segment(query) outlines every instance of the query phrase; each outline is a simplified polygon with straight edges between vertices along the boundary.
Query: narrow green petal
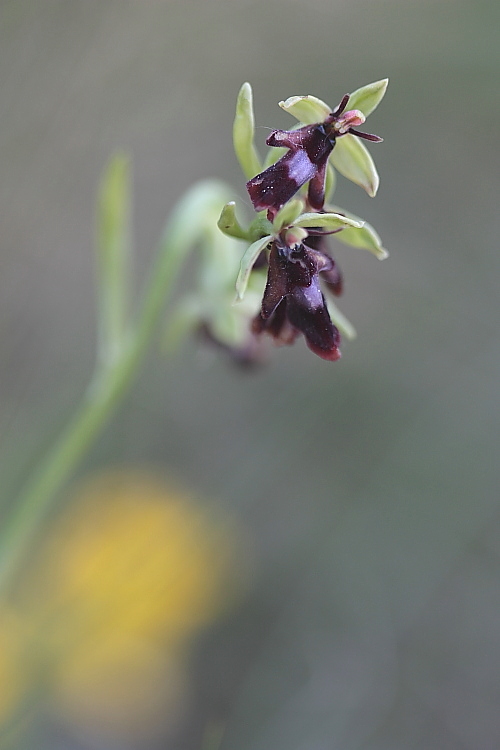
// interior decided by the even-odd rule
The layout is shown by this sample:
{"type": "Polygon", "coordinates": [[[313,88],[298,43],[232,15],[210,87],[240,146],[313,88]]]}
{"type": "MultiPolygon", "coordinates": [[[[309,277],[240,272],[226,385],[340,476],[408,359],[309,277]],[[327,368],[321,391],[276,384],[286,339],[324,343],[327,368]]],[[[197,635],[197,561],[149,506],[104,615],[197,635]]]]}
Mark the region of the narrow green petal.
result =
{"type": "Polygon", "coordinates": [[[329,230],[333,230],[348,227],[354,227],[359,228],[363,226],[362,220],[357,220],[334,212],[322,213],[311,212],[305,213],[298,217],[293,226],[308,227],[323,227],[329,230]]]}
{"type": "Polygon", "coordinates": [[[254,123],[253,100],[252,89],[249,83],[244,83],[241,88],[238,95],[237,101],[235,118],[233,126],[233,142],[235,152],[243,172],[248,179],[251,178],[262,171],[261,161],[254,144],[254,135],[255,127],[254,123]]]}
{"type": "Polygon", "coordinates": [[[279,106],[305,125],[322,122],[328,117],[332,110],[326,103],[314,96],[293,96],[284,101],[279,102],[279,106]]]}
{"type": "Polygon", "coordinates": [[[327,306],[330,316],[333,323],[348,340],[352,340],[356,338],[357,334],[355,328],[339,309],[331,299],[329,294],[327,306]]]}
{"type": "MultiPolygon", "coordinates": [[[[377,232],[368,222],[364,222],[362,227],[357,228],[353,227],[348,227],[336,235],[337,240],[347,245],[362,249],[365,249],[374,254],[380,261],[388,257],[388,252],[382,245],[381,239],[377,232]]],[[[360,221],[359,217],[349,213],[350,218],[360,221]]],[[[341,211],[340,207],[338,210],[341,211]]]]}
{"type": "Polygon", "coordinates": [[[242,300],[244,296],[248,282],[253,266],[261,252],[268,245],[273,236],[269,235],[259,239],[248,247],[242,258],[239,272],[236,283],[237,301],[242,300]]]}
{"type": "Polygon", "coordinates": [[[348,110],[357,109],[361,111],[366,117],[376,108],[384,96],[388,85],[389,79],[385,78],[362,87],[353,92],[350,96],[347,107],[348,110]]]}
{"type": "Polygon", "coordinates": [[[376,195],[379,184],[379,177],[374,163],[370,154],[360,139],[349,133],[339,138],[330,158],[333,165],[340,173],[348,179],[364,188],[368,194],[372,197],[376,195]]]}
{"type": "Polygon", "coordinates": [[[239,239],[248,240],[248,233],[242,228],[237,219],[235,213],[235,202],[231,201],[225,205],[218,220],[217,225],[222,232],[227,235],[239,239]]]}
{"type": "Polygon", "coordinates": [[[344,230],[336,236],[337,240],[345,244],[362,249],[366,249],[376,256],[379,260],[383,260],[387,258],[389,254],[386,249],[382,247],[380,238],[373,228],[367,222],[361,229],[349,228],[344,230]]]}

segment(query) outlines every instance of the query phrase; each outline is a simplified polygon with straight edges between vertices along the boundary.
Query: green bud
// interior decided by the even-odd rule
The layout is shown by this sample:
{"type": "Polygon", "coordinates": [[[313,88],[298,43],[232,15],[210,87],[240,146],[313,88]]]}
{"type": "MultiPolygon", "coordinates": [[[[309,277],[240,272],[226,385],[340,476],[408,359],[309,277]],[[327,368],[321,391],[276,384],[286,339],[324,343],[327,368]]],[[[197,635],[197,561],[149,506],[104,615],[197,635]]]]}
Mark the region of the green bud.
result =
{"type": "Polygon", "coordinates": [[[248,231],[248,241],[252,242],[272,233],[273,231],[273,227],[271,223],[268,219],[265,210],[257,213],[254,219],[249,226],[248,231]]]}
{"type": "Polygon", "coordinates": [[[233,139],[234,149],[244,175],[249,179],[262,171],[262,165],[254,144],[254,133],[255,129],[254,120],[252,88],[249,83],[244,83],[239,92],[237,100],[236,111],[233,127],[233,139]]]}
{"type": "Polygon", "coordinates": [[[290,247],[297,245],[303,242],[308,236],[308,232],[304,228],[296,226],[292,226],[292,227],[286,230],[284,234],[284,240],[286,244],[290,247]]]}
{"type": "Polygon", "coordinates": [[[336,146],[333,151],[330,158],[333,165],[340,173],[348,179],[364,188],[368,194],[372,197],[376,195],[379,184],[379,177],[374,163],[370,154],[360,139],[353,135],[348,133],[337,140],[336,146]]]}
{"type": "Polygon", "coordinates": [[[296,198],[289,201],[279,210],[274,219],[273,223],[273,227],[275,231],[279,232],[280,229],[284,227],[289,226],[295,222],[303,210],[304,206],[304,202],[300,199],[296,198]]]}

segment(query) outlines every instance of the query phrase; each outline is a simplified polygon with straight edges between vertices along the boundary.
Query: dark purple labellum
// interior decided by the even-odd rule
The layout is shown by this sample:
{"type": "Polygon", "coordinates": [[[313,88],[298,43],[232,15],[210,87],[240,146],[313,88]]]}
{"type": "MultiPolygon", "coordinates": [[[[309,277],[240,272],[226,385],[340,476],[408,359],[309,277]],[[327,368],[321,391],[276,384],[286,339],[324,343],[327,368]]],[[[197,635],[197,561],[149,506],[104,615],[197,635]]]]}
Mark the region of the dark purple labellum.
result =
{"type": "Polygon", "coordinates": [[[302,185],[311,179],[313,198],[312,208],[322,208],[324,200],[324,183],[328,158],[335,144],[335,139],[329,135],[322,124],[307,126],[294,131],[274,131],[267,140],[267,145],[290,148],[289,152],[267,169],[247,182],[247,189],[256,211],[269,210],[276,212],[293,196],[302,185]]]}
{"type": "MultiPolygon", "coordinates": [[[[316,235],[310,234],[304,241],[304,245],[313,250],[319,251],[331,263],[330,267],[326,267],[321,270],[322,280],[327,286],[331,293],[336,296],[340,296],[343,292],[343,275],[336,261],[330,255],[326,246],[326,239],[324,235],[320,233],[316,235]]],[[[311,229],[308,231],[315,231],[311,229]]]]}
{"type": "Polygon", "coordinates": [[[332,361],[339,359],[340,334],[331,321],[320,286],[320,273],[324,274],[329,281],[340,278],[333,260],[321,251],[302,244],[290,247],[276,239],[270,251],[268,278],[260,313],[254,321],[253,328],[255,333],[267,332],[274,338],[276,343],[291,344],[299,333],[303,334],[310,349],[324,359],[332,361]],[[329,273],[334,275],[329,279],[329,273]]]}

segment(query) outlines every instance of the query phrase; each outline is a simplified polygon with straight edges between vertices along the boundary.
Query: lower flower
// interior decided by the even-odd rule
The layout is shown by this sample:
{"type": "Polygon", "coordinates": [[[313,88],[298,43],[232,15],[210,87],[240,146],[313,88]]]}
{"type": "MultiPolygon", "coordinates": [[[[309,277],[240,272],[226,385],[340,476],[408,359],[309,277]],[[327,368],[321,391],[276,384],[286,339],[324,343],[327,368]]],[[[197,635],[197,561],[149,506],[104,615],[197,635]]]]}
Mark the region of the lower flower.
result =
{"type": "Polygon", "coordinates": [[[321,238],[308,237],[306,245],[304,241],[290,246],[279,237],[274,240],[270,252],[268,278],[259,315],[254,319],[252,329],[255,334],[267,333],[272,336],[277,344],[291,344],[301,332],[304,336],[308,347],[321,358],[332,361],[340,358],[340,333],[331,320],[320,285],[320,274],[334,292],[339,292],[341,287],[341,277],[334,260],[326,253],[318,248],[321,238]]]}

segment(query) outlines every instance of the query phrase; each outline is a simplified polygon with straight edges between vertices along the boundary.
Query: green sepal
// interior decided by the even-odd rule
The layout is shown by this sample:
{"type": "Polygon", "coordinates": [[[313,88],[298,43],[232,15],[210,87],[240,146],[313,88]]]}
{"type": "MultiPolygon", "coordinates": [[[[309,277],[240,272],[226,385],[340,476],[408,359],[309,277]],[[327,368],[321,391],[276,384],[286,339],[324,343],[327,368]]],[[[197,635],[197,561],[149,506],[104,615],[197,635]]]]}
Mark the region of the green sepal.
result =
{"type": "Polygon", "coordinates": [[[222,232],[228,236],[239,239],[245,240],[249,240],[249,236],[248,231],[242,228],[236,217],[235,210],[235,202],[230,200],[223,208],[220,216],[218,220],[217,225],[222,232]]]}
{"type": "MultiPolygon", "coordinates": [[[[357,334],[354,327],[331,299],[331,292],[328,297],[327,307],[333,324],[338,328],[341,334],[345,336],[348,340],[352,340],[356,338],[357,334]]],[[[324,288],[328,291],[328,287],[324,288]]]]}
{"type": "Polygon", "coordinates": [[[251,178],[262,171],[262,167],[261,160],[256,150],[254,143],[255,122],[254,118],[252,89],[250,83],[244,83],[241,88],[238,94],[235,117],[233,125],[233,143],[235,152],[243,172],[247,179],[251,178]]]}
{"type": "Polygon", "coordinates": [[[331,112],[330,107],[320,99],[314,96],[307,95],[305,96],[293,96],[284,101],[279,102],[280,107],[292,115],[303,124],[306,125],[322,122],[328,117],[331,112]]]}
{"type": "Polygon", "coordinates": [[[321,213],[312,212],[305,213],[298,217],[293,226],[308,227],[322,227],[328,230],[342,229],[345,227],[352,227],[359,228],[363,226],[363,221],[354,219],[341,214],[332,212],[326,213],[321,213]]]}
{"type": "Polygon", "coordinates": [[[370,154],[360,139],[349,133],[338,138],[330,158],[333,165],[343,176],[364,188],[368,194],[372,197],[376,195],[379,184],[379,176],[372,158],[370,154]]]}
{"type": "Polygon", "coordinates": [[[127,324],[127,306],[129,298],[131,249],[130,232],[131,202],[130,160],[125,154],[117,154],[110,161],[103,175],[99,191],[97,219],[97,267],[99,306],[98,318],[100,355],[111,361],[118,352],[123,342],[127,324]]]}
{"type": "Polygon", "coordinates": [[[290,200],[279,210],[274,219],[273,223],[273,227],[275,231],[279,232],[279,230],[294,223],[301,213],[304,207],[304,202],[298,198],[290,200]]]}
{"type": "MultiPolygon", "coordinates": [[[[382,245],[381,238],[371,224],[365,221],[361,227],[357,228],[353,227],[349,227],[340,232],[336,235],[336,239],[344,244],[358,248],[367,250],[376,256],[379,260],[383,260],[388,257],[389,253],[382,245]]],[[[358,217],[349,212],[349,217],[358,221],[363,221],[358,217]]],[[[341,211],[340,207],[338,210],[341,211]]]]}
{"type": "Polygon", "coordinates": [[[361,111],[366,117],[374,111],[384,96],[388,85],[389,79],[385,78],[362,87],[356,90],[350,95],[347,107],[348,110],[357,109],[361,111]]]}
{"type": "Polygon", "coordinates": [[[257,240],[248,247],[241,260],[239,273],[236,282],[236,301],[242,300],[244,296],[252,269],[258,257],[272,239],[272,235],[268,235],[257,240]]]}

